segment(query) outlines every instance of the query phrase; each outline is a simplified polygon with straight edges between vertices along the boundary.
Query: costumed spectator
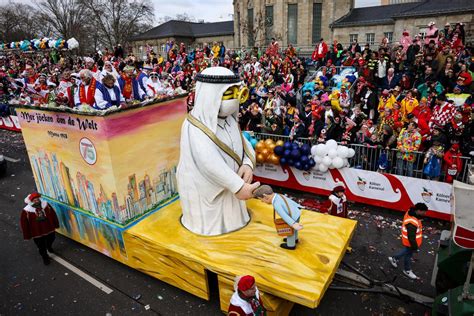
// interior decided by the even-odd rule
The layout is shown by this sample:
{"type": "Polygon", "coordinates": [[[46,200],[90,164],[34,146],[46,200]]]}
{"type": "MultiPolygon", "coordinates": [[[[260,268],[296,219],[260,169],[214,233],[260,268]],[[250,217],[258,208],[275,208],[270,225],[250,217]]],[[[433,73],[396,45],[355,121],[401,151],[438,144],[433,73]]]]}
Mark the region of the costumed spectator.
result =
{"type": "Polygon", "coordinates": [[[404,122],[408,122],[408,114],[412,113],[412,112],[419,104],[418,100],[413,96],[414,92],[411,90],[407,92],[405,97],[401,102],[401,109],[402,121],[404,122]]]}
{"type": "Polygon", "coordinates": [[[150,72],[149,77],[146,82],[146,91],[147,95],[151,98],[154,98],[161,94],[162,94],[166,91],[165,90],[160,80],[159,81],[159,76],[157,72],[150,72]]]}
{"type": "Polygon", "coordinates": [[[337,183],[329,196],[325,206],[327,207],[326,210],[327,214],[339,217],[347,218],[347,200],[345,194],[345,186],[341,183],[337,183]]]}
{"type": "Polygon", "coordinates": [[[89,106],[93,108],[95,103],[96,80],[93,76],[92,72],[88,69],[84,69],[79,72],[79,75],[81,82],[78,87],[75,91],[74,98],[74,103],[76,107],[83,106],[89,106]]]}
{"type": "Polygon", "coordinates": [[[442,129],[449,122],[453,119],[456,109],[452,103],[446,101],[446,95],[441,95],[436,98],[435,105],[433,109],[433,113],[429,125],[432,130],[435,126],[440,126],[442,129]]]}
{"type": "Polygon", "coordinates": [[[85,69],[88,69],[91,73],[94,79],[96,80],[100,80],[100,73],[94,59],[90,57],[86,57],[84,58],[85,64],[85,69]]]}
{"type": "Polygon", "coordinates": [[[411,279],[415,280],[419,278],[413,273],[411,266],[411,261],[414,252],[418,252],[423,240],[423,234],[422,223],[419,218],[424,215],[428,209],[427,205],[423,203],[417,203],[406,212],[402,222],[401,235],[403,250],[391,257],[388,257],[390,263],[394,268],[398,268],[398,262],[402,257],[404,260],[404,268],[403,273],[411,279]]]}
{"type": "Polygon", "coordinates": [[[317,65],[324,64],[328,51],[328,47],[323,38],[321,38],[319,42],[316,46],[312,54],[312,59],[316,64],[317,65]]]}
{"type": "Polygon", "coordinates": [[[120,88],[116,85],[116,81],[115,77],[111,74],[106,74],[103,78],[101,83],[97,82],[96,86],[95,95],[95,104],[92,106],[96,109],[104,110],[112,106],[120,107],[124,107],[126,106],[124,98],[120,91],[120,88]]]}
{"type": "Polygon", "coordinates": [[[438,38],[439,34],[438,33],[438,29],[436,28],[436,24],[434,21],[430,21],[428,25],[428,30],[426,31],[425,38],[425,45],[429,45],[432,40],[437,46],[438,42],[438,38]]]}
{"type": "Polygon", "coordinates": [[[54,253],[52,246],[55,239],[55,229],[59,228],[59,224],[58,219],[54,210],[46,201],[42,201],[40,193],[33,192],[25,198],[26,205],[23,210],[22,209],[20,223],[24,239],[27,240],[33,239],[43,259],[43,263],[46,265],[50,264],[50,258],[47,253],[54,253]]]}
{"type": "Polygon", "coordinates": [[[289,198],[282,195],[274,193],[272,188],[267,185],[262,185],[254,191],[254,196],[259,199],[263,202],[267,204],[272,204],[275,212],[291,227],[294,229],[294,234],[284,239],[284,243],[280,244],[280,247],[285,249],[292,250],[296,249],[296,245],[299,241],[298,236],[298,231],[304,228],[299,222],[301,214],[301,210],[302,206],[289,198]]]}
{"type": "Polygon", "coordinates": [[[397,174],[404,175],[404,171],[406,170],[406,175],[412,178],[413,174],[413,166],[415,159],[415,154],[414,152],[418,150],[421,144],[421,136],[417,130],[417,124],[414,122],[410,122],[407,128],[401,131],[397,141],[397,174]]]}
{"type": "Polygon", "coordinates": [[[446,179],[445,182],[450,183],[457,177],[462,170],[463,166],[463,163],[461,158],[462,154],[459,149],[460,147],[458,143],[454,143],[451,147],[444,155],[443,159],[444,161],[444,171],[446,179]]]}
{"type": "Polygon", "coordinates": [[[134,67],[130,66],[126,66],[123,71],[122,74],[118,80],[119,85],[124,98],[125,98],[126,102],[129,102],[134,100],[138,101],[142,101],[146,96],[145,92],[142,89],[135,75],[134,71],[134,67]]]}
{"type": "Polygon", "coordinates": [[[255,278],[249,275],[244,275],[246,276],[236,277],[234,284],[234,292],[230,299],[230,303],[227,316],[266,316],[266,310],[264,306],[258,289],[256,285],[255,278]]]}
{"type": "Polygon", "coordinates": [[[430,180],[438,180],[441,174],[442,161],[444,154],[444,148],[443,144],[441,144],[439,140],[434,140],[432,145],[425,154],[424,163],[423,174],[430,180]]]}

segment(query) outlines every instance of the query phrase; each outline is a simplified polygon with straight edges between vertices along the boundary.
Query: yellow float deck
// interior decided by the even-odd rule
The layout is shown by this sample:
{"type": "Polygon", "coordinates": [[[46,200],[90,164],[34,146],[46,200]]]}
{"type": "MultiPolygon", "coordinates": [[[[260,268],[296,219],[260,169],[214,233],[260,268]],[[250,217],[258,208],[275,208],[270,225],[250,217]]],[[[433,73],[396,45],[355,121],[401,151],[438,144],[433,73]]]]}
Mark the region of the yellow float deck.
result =
{"type": "Polygon", "coordinates": [[[254,276],[260,290],[269,302],[276,300],[275,306],[281,306],[282,299],[292,303],[296,303],[312,308],[317,307],[332,279],[344,254],[356,227],[355,221],[321,214],[309,211],[303,211],[300,222],[305,226],[299,234],[300,241],[295,251],[287,250],[278,247],[283,239],[276,234],[273,222],[273,208],[257,200],[250,200],[247,204],[251,217],[250,224],[238,231],[215,237],[200,236],[190,232],[180,224],[181,209],[179,199],[171,204],[156,212],[124,232],[124,240],[128,258],[126,263],[132,267],[204,299],[209,299],[209,291],[206,270],[212,271],[218,275],[221,299],[221,306],[224,311],[231,292],[231,281],[238,275],[250,274],[254,276]]]}

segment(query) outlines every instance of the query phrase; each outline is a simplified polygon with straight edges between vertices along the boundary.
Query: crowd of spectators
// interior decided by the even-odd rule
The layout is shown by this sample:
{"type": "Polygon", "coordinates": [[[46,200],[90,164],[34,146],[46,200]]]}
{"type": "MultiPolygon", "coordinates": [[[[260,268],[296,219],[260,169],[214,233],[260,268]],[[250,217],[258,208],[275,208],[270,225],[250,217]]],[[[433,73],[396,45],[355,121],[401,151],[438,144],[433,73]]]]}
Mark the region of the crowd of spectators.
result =
{"type": "Polygon", "coordinates": [[[311,81],[315,88],[303,90],[302,104],[296,107],[282,91],[282,86],[271,87],[266,94],[267,98],[263,100],[258,89],[250,107],[243,116],[242,128],[272,134],[284,134],[292,138],[308,137],[319,143],[332,138],[339,142],[378,148],[377,155],[368,168],[384,172],[389,168],[401,175],[414,176],[414,168],[423,172],[423,177],[450,182],[460,174],[464,167],[461,156],[474,156],[472,109],[474,99],[472,78],[474,69],[474,49],[466,45],[463,24],[447,25],[440,31],[432,21],[425,36],[417,35],[413,38],[405,30],[399,41],[391,44],[385,37],[377,48],[367,44],[362,47],[355,41],[345,48],[341,43],[326,44],[322,38],[312,53],[312,61],[320,70],[311,81]],[[353,88],[348,81],[331,88],[329,83],[345,67],[354,67],[358,78],[353,88]],[[392,149],[396,151],[396,156],[391,155],[392,149]],[[421,160],[419,152],[424,153],[421,160]]]}
{"type": "MultiPolygon", "coordinates": [[[[215,66],[227,67],[240,75],[250,92],[249,100],[240,107],[239,120],[242,130],[287,136],[291,139],[310,137],[315,142],[324,142],[330,138],[343,143],[397,150],[397,159],[391,163],[400,174],[413,175],[414,153],[418,151],[426,152],[423,169],[426,177],[438,180],[442,174],[447,181],[452,181],[463,167],[460,156],[473,154],[472,104],[474,99],[472,78],[474,67],[473,48],[466,45],[463,24],[447,25],[440,31],[431,22],[425,37],[417,35],[412,39],[406,30],[398,42],[390,43],[385,37],[379,46],[366,44],[363,48],[355,41],[346,48],[336,41],[329,45],[321,39],[310,58],[302,58],[291,44],[282,49],[274,38],[265,49],[246,49],[228,50],[221,42],[192,49],[182,43],[168,42],[162,54],[156,53],[148,45],[145,60],[141,60],[131,53],[126,54],[120,45],[111,50],[106,49],[88,57],[75,56],[66,51],[33,52],[5,51],[0,57],[0,97],[4,104],[29,104],[52,107],[60,106],[92,111],[127,106],[149,100],[178,95],[187,94],[188,111],[192,108],[194,97],[194,76],[206,67],[215,66]],[[355,79],[332,84],[342,68],[353,68],[355,79]],[[301,93],[310,65],[319,70],[309,81],[313,88],[301,93]]],[[[378,163],[372,168],[380,169],[378,163]]]]}

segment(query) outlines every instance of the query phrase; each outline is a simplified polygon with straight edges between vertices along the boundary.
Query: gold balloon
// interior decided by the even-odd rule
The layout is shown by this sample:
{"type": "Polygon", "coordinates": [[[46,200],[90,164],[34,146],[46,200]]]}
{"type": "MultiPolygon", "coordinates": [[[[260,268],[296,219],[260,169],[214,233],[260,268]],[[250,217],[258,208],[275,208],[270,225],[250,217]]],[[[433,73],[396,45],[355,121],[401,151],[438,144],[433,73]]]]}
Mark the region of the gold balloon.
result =
{"type": "Polygon", "coordinates": [[[261,152],[262,150],[266,148],[266,146],[263,140],[262,140],[257,143],[255,148],[257,152],[261,152]]]}
{"type": "Polygon", "coordinates": [[[278,165],[280,162],[280,158],[274,154],[272,154],[267,158],[267,162],[268,161],[273,164],[278,165]]]}
{"type": "Polygon", "coordinates": [[[272,143],[274,144],[267,145],[267,149],[272,153],[273,153],[274,149],[276,146],[276,144],[272,143]]]}
{"type": "Polygon", "coordinates": [[[284,146],[284,141],[283,140],[279,140],[276,142],[276,146],[284,146]]]}
{"type": "Polygon", "coordinates": [[[268,148],[264,148],[261,152],[262,156],[263,154],[264,159],[267,159],[268,157],[271,153],[269,149],[268,148]]]}
{"type": "Polygon", "coordinates": [[[266,138],[265,143],[268,148],[270,145],[274,144],[274,141],[271,139],[267,139],[266,138]]]}
{"type": "Polygon", "coordinates": [[[260,153],[259,152],[256,156],[256,161],[259,163],[263,163],[265,161],[265,157],[260,153]]]}

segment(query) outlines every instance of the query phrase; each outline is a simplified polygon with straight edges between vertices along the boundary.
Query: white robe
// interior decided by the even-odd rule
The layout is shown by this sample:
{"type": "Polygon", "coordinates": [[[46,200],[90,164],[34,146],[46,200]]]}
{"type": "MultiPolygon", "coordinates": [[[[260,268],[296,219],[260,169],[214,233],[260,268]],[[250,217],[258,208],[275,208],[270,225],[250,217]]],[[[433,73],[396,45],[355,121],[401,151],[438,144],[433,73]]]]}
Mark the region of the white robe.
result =
{"type": "MultiPolygon", "coordinates": [[[[250,219],[245,202],[237,199],[234,195],[244,186],[244,181],[237,174],[239,167],[237,163],[217,146],[214,142],[199,129],[186,120],[181,129],[180,159],[177,171],[178,188],[183,213],[182,224],[191,231],[198,234],[211,236],[218,235],[239,229],[246,225],[250,219]]],[[[232,149],[243,159],[243,163],[253,167],[251,159],[244,154],[236,113],[224,119],[217,118],[222,96],[225,90],[229,87],[237,84],[213,84],[197,82],[196,89],[196,102],[192,114],[212,131],[218,138],[232,149]]],[[[247,141],[247,149],[252,147],[247,141]]]]}

